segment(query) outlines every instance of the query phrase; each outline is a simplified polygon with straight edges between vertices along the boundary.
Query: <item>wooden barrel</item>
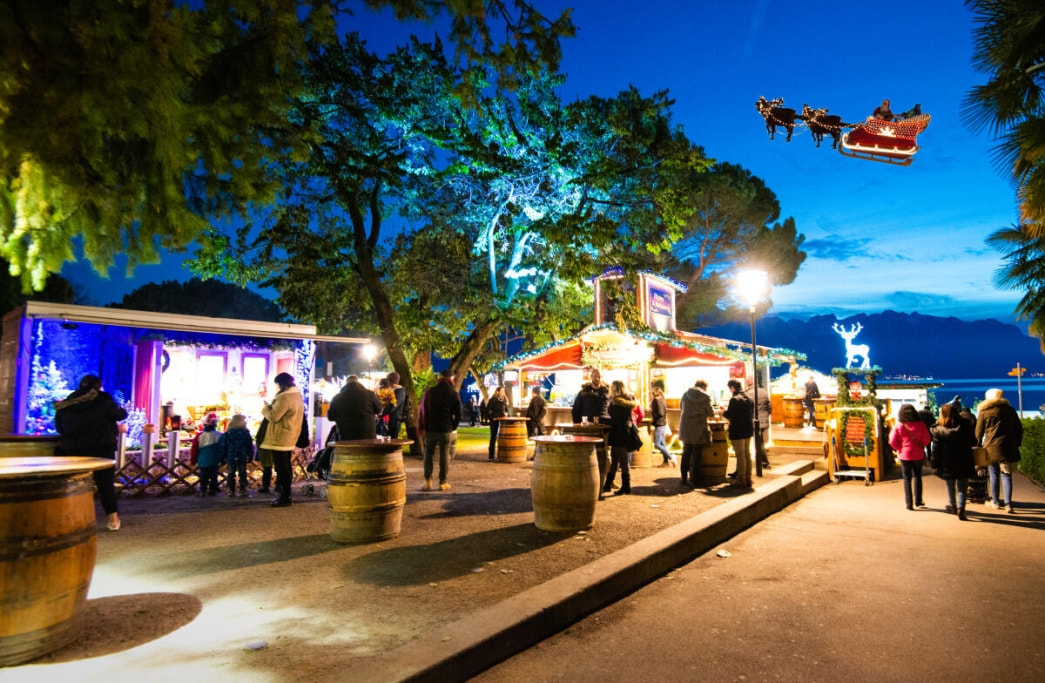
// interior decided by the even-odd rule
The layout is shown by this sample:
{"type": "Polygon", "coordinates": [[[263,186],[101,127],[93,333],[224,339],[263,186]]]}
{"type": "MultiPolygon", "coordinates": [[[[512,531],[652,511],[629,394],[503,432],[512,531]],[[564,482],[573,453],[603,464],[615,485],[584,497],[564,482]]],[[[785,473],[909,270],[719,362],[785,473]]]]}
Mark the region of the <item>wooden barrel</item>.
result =
{"type": "Polygon", "coordinates": [[[497,439],[497,462],[520,463],[527,461],[527,425],[528,419],[524,417],[502,417],[497,419],[500,423],[497,439]]]}
{"type": "Polygon", "coordinates": [[[6,435],[1,435],[0,440],[0,457],[52,457],[60,437],[54,436],[6,435]]]}
{"type": "Polygon", "coordinates": [[[80,634],[81,618],[95,564],[97,545],[92,470],[113,466],[111,461],[82,457],[20,457],[0,459],[0,666],[18,665],[49,653],[71,642],[80,634]]]}
{"type": "Polygon", "coordinates": [[[836,404],[836,399],[832,398],[821,398],[819,399],[814,399],[814,413],[816,418],[818,430],[822,431],[824,427],[825,422],[831,419],[831,414],[836,404]]]}
{"type": "Polygon", "coordinates": [[[783,400],[784,426],[788,428],[799,429],[803,428],[805,420],[805,409],[803,399],[797,398],[785,397],[783,400]]]}
{"type": "Polygon", "coordinates": [[[605,482],[609,464],[608,451],[605,439],[605,435],[610,426],[599,423],[576,423],[563,426],[563,434],[568,435],[593,437],[600,439],[596,446],[596,457],[599,473],[599,485],[600,495],[605,482]]]}
{"type": "Polygon", "coordinates": [[[596,450],[596,445],[603,440],[596,437],[566,435],[562,436],[538,436],[533,439],[536,444],[534,463],[531,475],[531,491],[536,527],[542,530],[556,532],[571,531],[590,528],[593,524],[596,504],[600,491],[600,483],[596,450]]]}
{"type": "Polygon", "coordinates": [[[331,534],[334,541],[341,543],[368,543],[394,538],[399,535],[406,499],[406,477],[403,465],[402,447],[412,441],[389,439],[367,439],[336,442],[327,483],[327,498],[331,511],[331,534]]]}
{"type": "MultiPolygon", "coordinates": [[[[630,453],[630,467],[635,468],[644,469],[652,467],[653,454],[652,439],[652,433],[643,425],[638,427],[639,433],[642,440],[643,444],[641,449],[630,453]]],[[[657,457],[662,457],[658,450],[657,457]]]]}
{"type": "Polygon", "coordinates": [[[705,444],[702,448],[699,462],[694,466],[693,480],[695,485],[706,486],[717,484],[725,481],[728,464],[728,447],[726,427],[726,423],[708,423],[712,431],[712,440],[710,444],[705,444]]]}

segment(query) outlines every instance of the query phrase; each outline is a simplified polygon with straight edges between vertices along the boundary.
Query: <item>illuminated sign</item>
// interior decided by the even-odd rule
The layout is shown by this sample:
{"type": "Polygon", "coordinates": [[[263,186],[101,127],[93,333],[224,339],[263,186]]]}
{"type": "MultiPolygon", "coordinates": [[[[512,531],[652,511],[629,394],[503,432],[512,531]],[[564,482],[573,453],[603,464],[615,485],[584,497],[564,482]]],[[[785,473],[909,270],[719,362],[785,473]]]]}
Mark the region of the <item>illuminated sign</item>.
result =
{"type": "Polygon", "coordinates": [[[668,316],[672,316],[673,312],[673,296],[670,290],[656,286],[652,283],[649,283],[649,310],[652,314],[668,316]]]}

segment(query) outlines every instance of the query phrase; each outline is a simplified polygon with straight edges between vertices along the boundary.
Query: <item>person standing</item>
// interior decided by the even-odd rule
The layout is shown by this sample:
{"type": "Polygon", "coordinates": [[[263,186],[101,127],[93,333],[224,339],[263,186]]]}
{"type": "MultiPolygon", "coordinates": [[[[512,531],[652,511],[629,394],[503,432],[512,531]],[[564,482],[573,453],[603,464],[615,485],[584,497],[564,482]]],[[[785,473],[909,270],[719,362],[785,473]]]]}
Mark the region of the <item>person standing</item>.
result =
{"type": "Polygon", "coordinates": [[[809,416],[809,422],[813,428],[817,428],[815,409],[815,399],[821,396],[820,391],[814,377],[810,374],[804,386],[805,391],[804,400],[804,404],[809,416]]]}
{"type": "Polygon", "coordinates": [[[740,382],[734,379],[726,383],[732,395],[723,416],[728,420],[728,436],[733,448],[736,459],[736,477],[732,485],[744,489],[752,488],[753,484],[751,470],[751,456],[750,445],[754,433],[753,418],[753,407],[751,402],[743,392],[740,382]]]}
{"type": "MultiPolygon", "coordinates": [[[[917,412],[918,419],[926,426],[932,437],[932,429],[936,423],[936,419],[932,412],[927,405],[923,405],[917,412]]],[[[930,465],[935,469],[937,465],[933,459],[933,446],[931,442],[927,447],[926,458],[930,465]]],[[[956,411],[955,415],[960,417],[960,413],[956,411]]]]}
{"type": "Polygon", "coordinates": [[[216,496],[219,490],[218,479],[218,470],[221,462],[219,442],[223,434],[217,430],[218,422],[218,415],[212,412],[207,414],[204,420],[203,428],[191,442],[190,451],[190,463],[198,465],[201,498],[207,495],[216,496]]]}
{"type": "Polygon", "coordinates": [[[544,434],[544,422],[547,411],[547,403],[542,395],[539,387],[533,387],[531,391],[531,398],[525,414],[528,419],[529,431],[530,436],[540,436],[544,434]]]}
{"type": "Polygon", "coordinates": [[[377,433],[383,436],[389,436],[389,429],[388,424],[391,414],[397,409],[395,394],[391,387],[390,381],[386,377],[379,380],[379,388],[375,392],[381,404],[381,410],[377,417],[377,433]]]}
{"type": "Polygon", "coordinates": [[[456,452],[457,430],[461,418],[462,406],[460,396],[454,385],[454,373],[449,369],[441,371],[439,380],[423,394],[421,402],[418,421],[418,431],[425,444],[423,470],[425,482],[422,491],[433,491],[432,479],[434,467],[434,452],[439,449],[439,490],[447,490],[451,488],[448,479],[450,464],[456,452]]]}
{"type": "Polygon", "coordinates": [[[610,427],[607,436],[607,445],[610,450],[611,461],[602,493],[610,493],[619,466],[622,479],[617,495],[627,495],[631,493],[629,459],[630,430],[634,426],[633,412],[638,404],[633,395],[628,393],[623,382],[615,379],[611,386],[608,410],[610,427]]]}
{"type": "Polygon", "coordinates": [[[382,411],[381,402],[376,394],[361,383],[356,375],[350,375],[339,393],[333,397],[327,412],[327,417],[337,425],[340,440],[352,440],[375,439],[377,434],[377,417],[382,411]]]}
{"type": "Polygon", "coordinates": [[[988,468],[991,499],[988,505],[997,510],[1003,504],[1007,512],[1011,514],[1015,512],[1012,506],[1012,473],[1021,458],[1020,451],[1023,434],[1023,426],[1019,414],[1003,396],[1003,390],[994,387],[985,393],[985,401],[978,405],[975,439],[988,451],[988,468]],[[1001,493],[1004,498],[999,499],[999,478],[1001,482],[1001,493]]]}
{"type": "Polygon", "coordinates": [[[926,507],[923,498],[922,468],[925,456],[925,446],[929,443],[931,438],[925,426],[918,418],[917,412],[912,404],[903,404],[897,414],[898,423],[894,427],[889,438],[889,444],[896,452],[901,463],[903,477],[906,508],[912,511],[915,505],[920,508],[926,507]]]}
{"type": "Polygon", "coordinates": [[[585,417],[589,423],[600,423],[609,424],[608,406],[610,401],[609,388],[601,382],[601,372],[595,368],[591,372],[591,380],[583,384],[575,399],[572,409],[572,417],[575,424],[583,422],[585,417]]]}
{"type": "Polygon", "coordinates": [[[386,376],[395,398],[395,409],[389,414],[388,425],[388,432],[391,439],[398,439],[400,435],[401,427],[402,422],[408,408],[405,388],[399,384],[400,378],[400,373],[392,371],[386,376]]]}
{"type": "Polygon", "coordinates": [[[508,405],[503,386],[498,386],[491,397],[487,404],[487,413],[490,425],[489,436],[488,458],[491,463],[495,460],[496,444],[501,423],[498,418],[506,417],[508,414],[508,405]]]}
{"type": "MultiPolygon", "coordinates": [[[[117,422],[126,419],[127,411],[118,405],[110,394],[103,391],[101,379],[94,375],[85,375],[80,381],[77,389],[64,400],[54,402],[56,430],[60,436],[56,454],[100,458],[113,461],[117,443],[117,422]]],[[[93,475],[101,505],[107,517],[107,528],[111,531],[117,531],[121,527],[114,481],[115,465],[111,467],[94,471],[93,475]]]]}
{"type": "Polygon", "coordinates": [[[267,453],[273,464],[276,475],[275,489],[278,497],[272,501],[271,507],[285,507],[291,505],[291,483],[292,477],[291,456],[301,433],[304,417],[304,405],[301,392],[295,385],[295,379],[286,372],[277,374],[273,381],[280,388],[272,402],[264,405],[261,413],[269,421],[260,449],[261,453],[267,453]]]}
{"type": "Polygon", "coordinates": [[[701,460],[701,452],[705,444],[710,444],[711,436],[707,420],[715,415],[711,400],[707,392],[707,381],[699,379],[692,388],[688,389],[680,399],[681,411],[679,429],[679,438],[683,445],[683,449],[680,467],[681,483],[685,485],[694,480],[695,472],[701,460]]]}
{"type": "Polygon", "coordinates": [[[651,402],[650,407],[651,423],[653,427],[653,447],[662,454],[663,462],[658,467],[676,467],[676,462],[674,457],[667,447],[666,440],[669,429],[667,422],[667,404],[663,393],[664,385],[663,380],[659,379],[653,382],[651,386],[651,402]]]}
{"type": "Polygon", "coordinates": [[[228,496],[234,496],[236,492],[236,479],[239,478],[239,496],[246,496],[248,491],[247,464],[254,456],[254,445],[253,438],[248,430],[245,416],[241,414],[234,414],[230,421],[227,430],[221,437],[219,441],[220,460],[226,463],[227,469],[226,483],[228,496]]]}
{"type": "MultiPolygon", "coordinates": [[[[758,402],[755,408],[759,424],[759,438],[755,441],[754,456],[761,459],[762,469],[771,469],[771,465],[768,459],[768,447],[772,410],[771,402],[768,390],[763,389],[758,392],[758,402]]],[[[743,393],[754,406],[754,388],[753,386],[743,393]]]]}
{"type": "Polygon", "coordinates": [[[944,480],[947,489],[949,504],[946,512],[956,513],[960,520],[966,520],[966,496],[969,479],[976,474],[972,450],[976,442],[974,430],[952,404],[945,404],[940,411],[940,420],[931,428],[933,463],[936,475],[944,480]]]}

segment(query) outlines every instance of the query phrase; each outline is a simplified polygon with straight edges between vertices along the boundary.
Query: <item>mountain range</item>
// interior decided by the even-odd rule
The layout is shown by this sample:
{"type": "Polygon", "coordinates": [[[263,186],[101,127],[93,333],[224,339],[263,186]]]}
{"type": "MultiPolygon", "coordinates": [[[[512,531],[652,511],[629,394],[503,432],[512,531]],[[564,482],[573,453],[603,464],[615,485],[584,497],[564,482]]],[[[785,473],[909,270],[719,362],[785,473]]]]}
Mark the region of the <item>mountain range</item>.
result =
{"type": "MultiPolygon", "coordinates": [[[[1018,326],[991,319],[968,321],[952,317],[940,317],[911,313],[890,312],[862,314],[839,319],[833,315],[819,315],[804,319],[767,316],[758,319],[756,331],[758,345],[794,350],[808,356],[802,365],[826,373],[833,368],[846,366],[846,343],[834,328],[835,324],[848,331],[858,324],[861,328],[851,343],[868,345],[871,365],[881,367],[883,378],[915,377],[928,378],[972,378],[1003,377],[1019,363],[1027,369],[1027,376],[1045,372],[1045,361],[1039,340],[1030,336],[1018,326]]],[[[740,321],[701,329],[700,333],[736,340],[751,340],[750,321],[740,321]]]]}

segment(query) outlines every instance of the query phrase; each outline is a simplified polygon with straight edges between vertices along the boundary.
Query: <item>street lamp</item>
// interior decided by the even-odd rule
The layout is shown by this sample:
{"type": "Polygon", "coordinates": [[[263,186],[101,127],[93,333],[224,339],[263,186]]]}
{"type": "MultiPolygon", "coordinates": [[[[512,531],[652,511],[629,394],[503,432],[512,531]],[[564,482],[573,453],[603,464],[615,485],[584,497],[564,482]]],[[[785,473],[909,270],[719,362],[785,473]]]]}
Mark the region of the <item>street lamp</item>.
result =
{"type": "Polygon", "coordinates": [[[762,477],[763,446],[761,436],[761,428],[758,413],[758,376],[756,334],[756,304],[766,295],[768,287],[768,277],[766,272],[758,270],[741,271],[737,276],[737,287],[742,297],[749,303],[750,309],[751,341],[751,348],[753,375],[753,416],[756,476],[762,477]]]}
{"type": "Polygon", "coordinates": [[[367,361],[368,366],[367,377],[372,389],[373,386],[372,373],[372,363],[377,353],[377,349],[375,345],[371,344],[367,344],[363,346],[362,352],[367,361]]]}

